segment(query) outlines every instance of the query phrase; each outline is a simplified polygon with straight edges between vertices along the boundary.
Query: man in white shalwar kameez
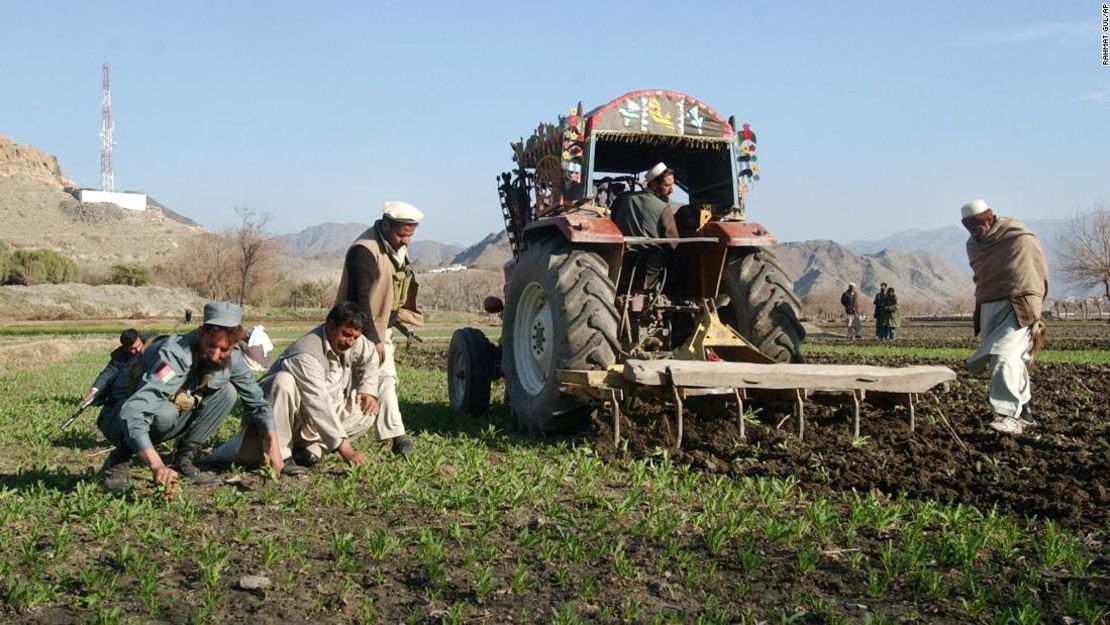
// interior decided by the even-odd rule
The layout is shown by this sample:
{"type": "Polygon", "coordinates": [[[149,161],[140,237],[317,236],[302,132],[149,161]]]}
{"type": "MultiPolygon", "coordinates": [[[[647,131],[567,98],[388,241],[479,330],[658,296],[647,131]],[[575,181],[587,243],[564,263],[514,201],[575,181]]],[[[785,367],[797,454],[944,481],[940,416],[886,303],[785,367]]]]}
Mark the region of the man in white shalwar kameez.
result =
{"type": "Polygon", "coordinates": [[[988,373],[990,377],[990,404],[994,417],[989,427],[1004,433],[1019,434],[1035,424],[1030,410],[1031,392],[1029,367],[1044,338],[1044,325],[1041,315],[1043,302],[1048,290],[1048,267],[1042,247],[1035,234],[1017,219],[996,216],[984,200],[976,199],[961,208],[962,223],[969,232],[967,251],[973,274],[976,301],[975,324],[980,346],[967,361],[967,367],[974,374],[988,373]]]}

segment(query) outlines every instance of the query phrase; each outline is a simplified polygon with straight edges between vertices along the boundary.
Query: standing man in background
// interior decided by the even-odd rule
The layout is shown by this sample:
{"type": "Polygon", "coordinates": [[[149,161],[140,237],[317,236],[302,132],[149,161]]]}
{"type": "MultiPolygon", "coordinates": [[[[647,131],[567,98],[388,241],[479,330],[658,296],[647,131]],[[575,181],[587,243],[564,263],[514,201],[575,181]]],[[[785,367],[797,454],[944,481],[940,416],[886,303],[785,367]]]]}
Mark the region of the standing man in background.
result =
{"type": "Polygon", "coordinates": [[[1048,291],[1048,267],[1040,240],[1018,219],[996,216],[984,200],[975,199],[961,207],[962,224],[970,233],[966,246],[975,285],[976,308],[974,317],[975,331],[982,344],[967,361],[967,367],[974,374],[988,372],[990,376],[990,407],[995,416],[989,427],[1003,433],[1019,434],[1036,424],[1030,411],[1031,389],[1028,367],[1043,343],[1045,331],[1042,315],[1043,301],[1048,291]]]}
{"type": "Polygon", "coordinates": [[[901,326],[902,318],[896,293],[894,287],[888,287],[885,294],[884,307],[884,331],[885,340],[892,341],[896,339],[897,329],[901,326]]]}
{"type": "Polygon", "coordinates": [[[886,339],[887,334],[885,314],[886,306],[886,296],[887,285],[885,282],[880,284],[880,289],[873,300],[874,310],[874,316],[876,327],[876,338],[881,341],[886,339]]]}
{"type": "Polygon", "coordinates": [[[861,338],[861,318],[859,312],[858,294],[855,283],[849,283],[848,288],[841,296],[841,303],[847,317],[847,335],[855,340],[861,338]]]}
{"type": "Polygon", "coordinates": [[[378,371],[378,410],[375,425],[379,440],[392,440],[392,452],[405,457],[412,451],[412,440],[406,435],[397,395],[397,377],[392,329],[398,326],[418,326],[423,324],[423,318],[416,306],[417,285],[413,268],[407,254],[407,248],[424,214],[409,203],[388,200],[383,206],[383,215],[351,245],[346,255],[336,303],[351,301],[365,308],[370,314],[362,334],[374,344],[380,364],[378,371]]]}

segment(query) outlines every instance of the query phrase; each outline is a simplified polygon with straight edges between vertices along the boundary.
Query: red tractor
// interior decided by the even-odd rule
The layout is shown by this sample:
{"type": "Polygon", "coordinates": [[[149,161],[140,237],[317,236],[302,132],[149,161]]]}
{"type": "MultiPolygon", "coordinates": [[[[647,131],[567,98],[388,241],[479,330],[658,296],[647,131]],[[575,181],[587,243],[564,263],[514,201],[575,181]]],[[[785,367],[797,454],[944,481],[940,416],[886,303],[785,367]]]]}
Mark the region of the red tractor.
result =
{"type": "Polygon", "coordinates": [[[503,324],[499,348],[479,330],[465,327],[454,334],[449,351],[449,394],[453,410],[480,414],[488,410],[491,380],[504,375],[507,398],[521,428],[542,433],[580,429],[597,401],[586,394],[567,391],[564,372],[606,372],[632,358],[775,363],[800,363],[804,331],[798,317],[799,304],[790,280],[768,247],[777,242],[768,229],[747,219],[745,197],[758,172],[755,134],[695,98],[672,91],[636,91],[621,96],[585,114],[580,104],[554,124],[542,124],[529,139],[513,144],[515,169],[498,176],[498,190],[514,258],[506,267],[505,301],[491,301],[492,312],[501,311],[503,324]],[[680,238],[625,237],[609,215],[620,194],[642,187],[638,175],[661,161],[674,170],[676,191],[672,198],[680,238]],[[663,281],[646,286],[642,277],[644,250],[668,250],[663,281]]]}

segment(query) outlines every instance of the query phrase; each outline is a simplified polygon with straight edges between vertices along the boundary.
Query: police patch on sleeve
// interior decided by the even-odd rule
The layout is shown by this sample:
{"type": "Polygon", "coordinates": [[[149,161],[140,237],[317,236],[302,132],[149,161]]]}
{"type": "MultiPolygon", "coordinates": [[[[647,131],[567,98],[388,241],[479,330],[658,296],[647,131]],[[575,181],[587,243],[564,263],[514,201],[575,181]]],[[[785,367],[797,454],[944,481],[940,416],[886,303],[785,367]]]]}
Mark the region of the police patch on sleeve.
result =
{"type": "Polygon", "coordinates": [[[169,382],[175,375],[175,374],[171,366],[167,364],[163,364],[155,373],[155,376],[164,384],[169,382]]]}

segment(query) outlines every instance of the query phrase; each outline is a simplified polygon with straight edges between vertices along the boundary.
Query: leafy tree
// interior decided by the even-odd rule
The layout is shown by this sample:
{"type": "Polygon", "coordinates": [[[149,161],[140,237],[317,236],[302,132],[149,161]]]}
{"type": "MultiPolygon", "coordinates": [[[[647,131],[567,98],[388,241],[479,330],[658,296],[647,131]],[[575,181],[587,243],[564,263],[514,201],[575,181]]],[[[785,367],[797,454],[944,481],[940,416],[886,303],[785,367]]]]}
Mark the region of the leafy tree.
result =
{"type": "Polygon", "coordinates": [[[1110,299],[1110,206],[1103,204],[1096,207],[1095,213],[1074,217],[1060,236],[1061,251],[1059,255],[1061,262],[1060,269],[1066,282],[1075,286],[1088,289],[1101,285],[1105,298],[1110,299]]]}
{"type": "Polygon", "coordinates": [[[139,265],[124,265],[121,264],[113,266],[109,283],[114,284],[133,286],[142,286],[150,283],[150,272],[145,266],[139,265]]]}

